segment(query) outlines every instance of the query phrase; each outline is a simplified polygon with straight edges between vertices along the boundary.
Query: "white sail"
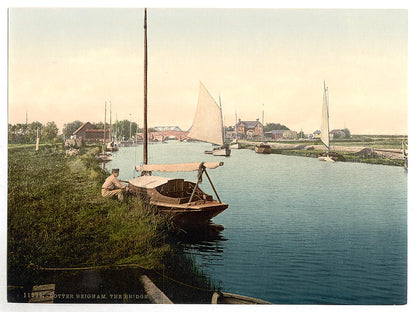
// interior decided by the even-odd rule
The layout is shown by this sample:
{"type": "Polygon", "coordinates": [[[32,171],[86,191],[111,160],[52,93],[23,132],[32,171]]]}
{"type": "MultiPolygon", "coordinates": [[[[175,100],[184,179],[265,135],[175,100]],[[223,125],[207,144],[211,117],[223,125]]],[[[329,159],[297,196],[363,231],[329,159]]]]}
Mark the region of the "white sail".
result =
{"type": "Polygon", "coordinates": [[[328,100],[328,96],[327,91],[328,93],[328,89],[325,85],[325,81],[324,83],[324,87],[323,102],[322,110],[321,129],[321,140],[326,147],[330,150],[329,131],[329,117],[328,100]]]}
{"type": "Polygon", "coordinates": [[[222,116],[221,109],[209,93],[202,83],[200,83],[200,87],[197,107],[194,119],[193,124],[189,132],[188,137],[194,139],[222,146],[223,144],[223,133],[222,116]]]}

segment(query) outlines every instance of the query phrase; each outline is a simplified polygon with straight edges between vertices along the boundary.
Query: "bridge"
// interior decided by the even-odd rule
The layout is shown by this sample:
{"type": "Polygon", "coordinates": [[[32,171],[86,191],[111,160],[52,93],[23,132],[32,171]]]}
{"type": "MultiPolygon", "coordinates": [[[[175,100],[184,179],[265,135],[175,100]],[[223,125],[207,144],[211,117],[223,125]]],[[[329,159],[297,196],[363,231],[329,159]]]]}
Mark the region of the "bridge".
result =
{"type": "MultiPolygon", "coordinates": [[[[188,135],[188,131],[187,131],[165,130],[167,131],[156,131],[150,132],[149,131],[148,136],[150,140],[154,140],[163,141],[169,138],[175,138],[180,141],[184,140],[187,136],[188,135]]],[[[142,138],[144,134],[140,133],[137,133],[137,137],[138,136],[142,138]]]]}

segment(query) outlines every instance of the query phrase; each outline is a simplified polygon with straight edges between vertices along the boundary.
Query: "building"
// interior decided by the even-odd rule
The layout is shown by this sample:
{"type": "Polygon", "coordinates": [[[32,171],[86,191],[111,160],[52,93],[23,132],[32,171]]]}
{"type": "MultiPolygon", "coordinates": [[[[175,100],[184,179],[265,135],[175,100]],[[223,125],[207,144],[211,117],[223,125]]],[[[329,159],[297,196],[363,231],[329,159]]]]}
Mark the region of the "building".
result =
{"type": "Polygon", "coordinates": [[[241,119],[240,118],[236,126],[237,130],[237,133],[239,138],[249,138],[249,139],[258,137],[262,137],[264,136],[263,129],[264,128],[262,123],[257,118],[256,121],[241,121],[241,119]]]}
{"type": "Polygon", "coordinates": [[[335,130],[330,131],[330,137],[333,138],[345,138],[346,136],[345,132],[343,130],[337,129],[333,129],[335,130]]]}
{"type": "MultiPolygon", "coordinates": [[[[82,125],[75,131],[74,130],[73,137],[75,139],[80,139],[87,142],[96,141],[104,141],[104,129],[95,129],[95,127],[89,122],[87,122],[82,125]]],[[[110,135],[110,129],[105,129],[105,139],[109,141],[110,135]]]]}
{"type": "Polygon", "coordinates": [[[265,137],[275,140],[284,139],[297,139],[297,133],[296,131],[288,130],[273,130],[265,133],[265,137]]]}

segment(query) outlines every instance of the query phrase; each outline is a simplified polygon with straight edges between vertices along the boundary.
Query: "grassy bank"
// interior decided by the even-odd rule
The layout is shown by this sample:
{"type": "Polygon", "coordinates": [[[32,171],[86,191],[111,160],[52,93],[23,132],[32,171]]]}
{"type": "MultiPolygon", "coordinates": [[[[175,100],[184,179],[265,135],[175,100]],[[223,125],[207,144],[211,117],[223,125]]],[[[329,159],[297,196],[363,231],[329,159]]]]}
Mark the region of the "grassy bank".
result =
{"type": "MultiPolygon", "coordinates": [[[[136,272],[147,274],[162,282],[162,288],[166,275],[189,284],[207,288],[212,287],[194,265],[192,261],[181,253],[181,247],[174,235],[174,229],[169,222],[134,197],[129,197],[126,202],[121,203],[114,199],[104,198],[100,195],[101,185],[108,174],[102,171],[96,163],[94,155],[99,149],[91,149],[80,156],[66,157],[62,146],[42,146],[38,152],[32,146],[8,149],[8,286],[16,286],[40,284],[49,282],[50,274],[45,274],[44,268],[75,268],[109,266],[115,269],[125,265],[136,268],[136,272]]],[[[177,301],[200,302],[202,294],[170,285],[166,291],[177,301]]]]}
{"type": "MultiPolygon", "coordinates": [[[[404,159],[392,159],[380,156],[376,154],[372,155],[359,154],[355,153],[347,152],[337,152],[340,156],[339,161],[348,162],[356,162],[363,163],[384,165],[399,166],[404,166],[404,159]]],[[[319,150],[313,150],[283,149],[278,149],[272,148],[272,154],[279,154],[291,156],[297,156],[317,158],[323,152],[319,150]]],[[[243,148],[254,150],[254,145],[242,144],[243,148]]],[[[396,145],[385,143],[387,144],[383,146],[386,148],[386,146],[390,147],[392,146],[396,147],[396,145]]],[[[381,147],[380,145],[376,147],[381,147]]],[[[362,146],[365,147],[365,145],[362,146]]]]}

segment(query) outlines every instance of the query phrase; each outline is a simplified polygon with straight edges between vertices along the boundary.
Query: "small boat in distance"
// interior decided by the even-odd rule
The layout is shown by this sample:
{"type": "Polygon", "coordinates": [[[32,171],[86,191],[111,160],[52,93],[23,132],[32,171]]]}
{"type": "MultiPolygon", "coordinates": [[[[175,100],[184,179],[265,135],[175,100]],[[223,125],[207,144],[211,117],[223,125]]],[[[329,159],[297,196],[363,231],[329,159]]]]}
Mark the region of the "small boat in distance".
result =
{"type": "Polygon", "coordinates": [[[272,304],[272,303],[259,299],[240,295],[236,294],[227,293],[219,292],[214,292],[213,296],[212,294],[211,304],[272,304]]]}
{"type": "Polygon", "coordinates": [[[205,142],[211,143],[218,146],[213,148],[212,155],[217,156],[230,156],[231,152],[228,146],[224,142],[224,133],[221,107],[217,104],[203,84],[200,81],[200,86],[197,107],[193,123],[188,135],[188,138],[190,138],[205,142]]]}
{"type": "Polygon", "coordinates": [[[271,154],[271,146],[265,143],[260,143],[255,146],[255,151],[256,153],[265,154],[271,154]]]}
{"type": "Polygon", "coordinates": [[[318,159],[322,161],[333,162],[338,160],[339,156],[337,153],[331,151],[329,131],[329,111],[328,88],[326,86],[324,80],[324,85],[323,104],[322,108],[321,131],[321,140],[327,150],[323,153],[318,156],[318,159]]]}

